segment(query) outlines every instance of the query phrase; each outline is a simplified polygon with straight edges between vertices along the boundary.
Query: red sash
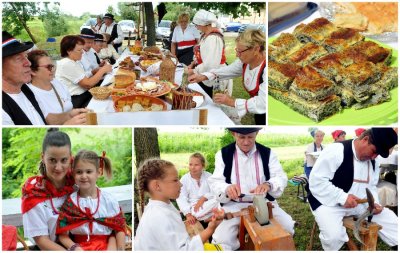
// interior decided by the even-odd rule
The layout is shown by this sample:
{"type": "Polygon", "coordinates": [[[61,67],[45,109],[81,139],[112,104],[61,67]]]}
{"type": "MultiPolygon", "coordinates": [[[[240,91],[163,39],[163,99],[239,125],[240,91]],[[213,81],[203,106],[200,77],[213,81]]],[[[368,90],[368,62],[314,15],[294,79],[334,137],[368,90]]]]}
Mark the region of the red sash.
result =
{"type": "Polygon", "coordinates": [[[22,201],[21,208],[23,214],[30,210],[38,204],[47,200],[47,199],[51,199],[55,197],[60,197],[71,194],[75,190],[73,189],[74,181],[71,173],[67,173],[66,178],[66,185],[61,189],[57,189],[51,182],[51,181],[42,176],[36,176],[28,178],[24,185],[22,189],[22,201]]]}
{"type": "MultiPolygon", "coordinates": [[[[223,41],[224,45],[222,52],[222,54],[220,64],[225,64],[226,60],[225,51],[225,44],[223,38],[223,36],[217,28],[215,28],[206,36],[203,34],[200,40],[204,38],[204,39],[210,35],[215,35],[221,37],[222,41],[223,41]]],[[[197,64],[202,64],[203,62],[200,51],[200,45],[196,45],[195,47],[194,45],[194,54],[196,58],[197,64]]]]}
{"type": "MultiPolygon", "coordinates": [[[[75,205],[70,196],[69,196],[62,206],[59,214],[56,231],[56,234],[61,234],[78,227],[86,223],[89,223],[90,234],[91,232],[92,234],[93,222],[96,222],[100,224],[108,227],[112,229],[112,230],[126,232],[126,223],[121,209],[120,213],[113,217],[105,217],[95,218],[91,212],[89,208],[85,208],[85,210],[83,210],[76,205],[75,205]]],[[[100,198],[100,195],[97,197],[100,198]]]]}
{"type": "Polygon", "coordinates": [[[192,46],[196,45],[196,42],[197,44],[196,40],[192,40],[190,41],[182,41],[177,43],[178,49],[179,47],[192,46]]]}
{"type": "Polygon", "coordinates": [[[243,86],[244,88],[249,94],[252,97],[256,96],[258,94],[259,88],[261,81],[263,72],[266,66],[266,60],[264,60],[261,66],[257,77],[257,81],[256,86],[253,90],[249,91],[244,84],[244,78],[246,69],[248,64],[243,64],[242,79],[243,86]]]}

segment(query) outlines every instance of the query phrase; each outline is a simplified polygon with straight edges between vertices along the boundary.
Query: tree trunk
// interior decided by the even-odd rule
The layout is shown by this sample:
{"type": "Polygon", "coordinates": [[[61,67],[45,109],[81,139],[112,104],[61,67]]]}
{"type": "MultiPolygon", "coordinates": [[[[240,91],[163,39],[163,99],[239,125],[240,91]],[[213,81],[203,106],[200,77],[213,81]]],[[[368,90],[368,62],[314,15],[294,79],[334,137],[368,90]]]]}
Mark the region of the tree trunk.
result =
{"type": "MultiPolygon", "coordinates": [[[[134,128],[134,144],[135,156],[136,170],[145,159],[156,157],[160,158],[160,153],[158,141],[158,136],[156,128],[134,128]]],[[[139,223],[137,208],[139,205],[139,196],[137,186],[137,183],[134,184],[134,230],[135,232],[139,223]]]]}
{"type": "Polygon", "coordinates": [[[155,21],[154,17],[153,4],[150,2],[144,2],[145,16],[146,24],[147,46],[152,46],[156,45],[156,41],[155,34],[156,33],[155,28],[155,21]]]}
{"type": "Polygon", "coordinates": [[[30,30],[26,23],[23,19],[19,14],[17,9],[14,4],[10,2],[9,4],[10,4],[14,11],[16,16],[27,32],[33,43],[36,44],[37,42],[30,30]]]}

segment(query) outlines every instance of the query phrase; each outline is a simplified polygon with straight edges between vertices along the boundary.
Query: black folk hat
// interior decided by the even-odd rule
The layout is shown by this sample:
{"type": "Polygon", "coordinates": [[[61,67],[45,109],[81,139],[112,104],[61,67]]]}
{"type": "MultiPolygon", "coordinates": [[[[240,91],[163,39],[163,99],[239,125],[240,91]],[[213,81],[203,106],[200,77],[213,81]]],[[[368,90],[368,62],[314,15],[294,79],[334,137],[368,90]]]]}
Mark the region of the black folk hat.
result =
{"type": "Polygon", "coordinates": [[[114,20],[114,15],[110,13],[106,13],[103,18],[105,19],[106,18],[114,20]]]}
{"type": "Polygon", "coordinates": [[[250,134],[251,133],[256,132],[262,129],[263,128],[227,128],[229,131],[237,133],[244,135],[250,134]]]}
{"type": "Polygon", "coordinates": [[[95,38],[94,41],[99,41],[103,42],[104,40],[104,36],[101,34],[95,34],[95,38]]]}
{"type": "Polygon", "coordinates": [[[83,28],[81,31],[80,37],[90,39],[95,39],[95,35],[94,31],[88,28],[83,28]]]}
{"type": "Polygon", "coordinates": [[[32,42],[28,42],[22,43],[15,39],[12,35],[5,31],[2,31],[2,58],[9,56],[11,56],[25,51],[33,47],[34,44],[32,42]]]}
{"type": "Polygon", "coordinates": [[[384,158],[387,158],[389,155],[389,150],[398,143],[398,138],[397,133],[392,129],[394,128],[371,128],[371,135],[373,140],[372,141],[374,145],[376,148],[376,152],[384,158]]]}

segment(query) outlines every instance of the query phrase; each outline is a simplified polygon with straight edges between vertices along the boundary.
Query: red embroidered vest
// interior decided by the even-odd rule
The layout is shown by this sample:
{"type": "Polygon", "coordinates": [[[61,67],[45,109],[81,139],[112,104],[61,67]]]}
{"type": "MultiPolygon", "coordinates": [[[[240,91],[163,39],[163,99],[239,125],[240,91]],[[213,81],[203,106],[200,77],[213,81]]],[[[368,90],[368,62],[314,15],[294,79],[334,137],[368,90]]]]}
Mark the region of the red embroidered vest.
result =
{"type": "Polygon", "coordinates": [[[252,97],[256,96],[258,93],[260,84],[264,81],[263,80],[262,75],[264,70],[266,66],[266,61],[265,59],[261,65],[257,78],[257,80],[256,87],[252,90],[248,90],[244,84],[244,78],[246,69],[248,64],[243,64],[242,78],[243,82],[242,83],[244,88],[250,95],[252,97]]]}
{"type": "MultiPolygon", "coordinates": [[[[220,37],[222,40],[224,44],[223,51],[222,49],[222,54],[220,64],[225,64],[226,60],[225,51],[225,43],[223,38],[223,34],[216,28],[215,28],[206,36],[203,34],[200,39],[201,41],[204,37],[204,39],[209,36],[211,35],[215,35],[220,37]]],[[[194,54],[196,58],[197,62],[197,64],[202,64],[203,62],[200,51],[200,44],[194,46],[194,54]]]]}

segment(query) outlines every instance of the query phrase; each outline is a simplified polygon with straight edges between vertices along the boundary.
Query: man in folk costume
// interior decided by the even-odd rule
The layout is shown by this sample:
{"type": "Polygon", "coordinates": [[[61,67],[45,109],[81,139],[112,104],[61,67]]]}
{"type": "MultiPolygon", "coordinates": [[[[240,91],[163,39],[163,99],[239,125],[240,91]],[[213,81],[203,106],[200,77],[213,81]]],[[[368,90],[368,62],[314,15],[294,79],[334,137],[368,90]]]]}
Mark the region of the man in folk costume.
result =
{"type": "Polygon", "coordinates": [[[342,221],[344,216],[360,215],[367,210],[367,204],[357,204],[357,200],[366,198],[366,188],[368,188],[374,197],[375,201],[372,220],[383,227],[378,233],[382,240],[390,246],[397,248],[398,242],[398,225],[397,216],[390,210],[380,205],[376,187],[379,179],[379,168],[376,168],[374,159],[379,155],[383,157],[387,157],[389,153],[389,149],[397,144],[397,133],[391,128],[372,128],[362,133],[357,139],[354,139],[332,144],[322,151],[316,162],[310,175],[309,184],[310,193],[308,197],[312,212],[319,227],[321,244],[324,250],[335,251],[339,250],[348,239],[347,233],[342,221]]]}
{"type": "Polygon", "coordinates": [[[234,98],[228,94],[218,93],[214,95],[213,99],[215,103],[229,106],[237,109],[239,117],[243,117],[246,113],[254,113],[255,125],[266,125],[266,54],[265,50],[266,38],[265,33],[259,30],[248,29],[236,38],[236,47],[235,49],[238,59],[230,65],[206,71],[202,73],[194,74],[189,77],[189,81],[198,83],[207,80],[215,80],[219,81],[233,78],[241,76],[243,81],[243,86],[250,96],[250,99],[234,98]]]}
{"type": "MultiPolygon", "coordinates": [[[[266,200],[272,202],[274,206],[273,211],[274,218],[278,221],[287,232],[294,234],[294,222],[290,215],[280,208],[275,198],[281,196],[287,184],[287,176],[283,170],[276,155],[268,148],[256,142],[256,137],[261,128],[229,128],[236,142],[222,148],[215,156],[215,169],[213,175],[208,179],[211,189],[224,205],[223,206],[225,212],[236,212],[252,204],[252,198],[254,194],[265,194],[266,200]],[[238,197],[242,194],[246,195],[242,198],[238,197]]],[[[240,217],[228,220],[224,220],[217,228],[213,236],[213,243],[221,244],[224,250],[237,250],[240,246],[238,238],[238,233],[240,217]]]]}
{"type": "Polygon", "coordinates": [[[117,52],[118,52],[118,48],[121,46],[124,39],[124,36],[121,28],[118,24],[114,22],[114,15],[109,13],[106,13],[103,18],[104,22],[101,27],[99,31],[99,33],[106,33],[111,35],[110,39],[108,43],[111,43],[114,47],[117,52]]]}

